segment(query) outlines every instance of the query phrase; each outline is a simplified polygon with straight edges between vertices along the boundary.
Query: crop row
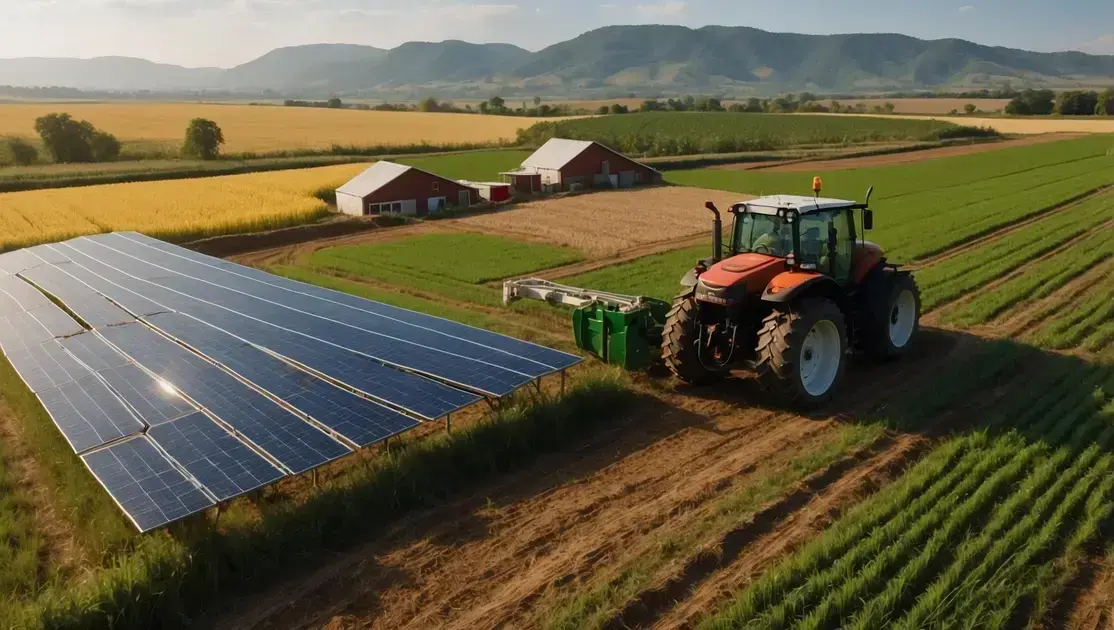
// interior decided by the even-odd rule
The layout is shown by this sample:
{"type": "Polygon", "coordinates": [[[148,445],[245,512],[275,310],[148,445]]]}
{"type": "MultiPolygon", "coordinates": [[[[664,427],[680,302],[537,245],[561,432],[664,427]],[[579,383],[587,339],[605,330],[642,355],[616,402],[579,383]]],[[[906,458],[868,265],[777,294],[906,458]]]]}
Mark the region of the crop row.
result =
{"type": "Polygon", "coordinates": [[[969,291],[1019,268],[1045,253],[1101,224],[1114,218],[1114,196],[1108,194],[1085,201],[1005,235],[977,249],[947,259],[918,271],[917,278],[922,290],[923,308],[930,309],[959,297],[969,291]]]}
{"type": "Polygon", "coordinates": [[[1019,274],[989,291],[984,292],[945,315],[947,321],[964,327],[987,322],[1010,309],[1048,296],[1077,277],[1098,266],[1114,256],[1114,230],[1102,229],[1076,242],[1072,246],[1026,268],[1024,273],[1019,274]]]}
{"type": "Polygon", "coordinates": [[[705,620],[705,627],[873,628],[888,625],[910,628],[938,625],[954,627],[975,618],[1001,626],[1017,611],[1020,596],[1038,598],[1065,578],[1053,560],[1092,539],[1108,509],[1111,486],[1103,477],[1114,465],[1114,457],[1107,452],[1114,443],[1114,431],[1098,412],[1107,396],[1094,396],[1095,386],[1111,387],[1111,370],[1058,359],[1033,375],[1029,386],[994,412],[985,429],[952,440],[927,457],[896,484],[855,508],[818,539],[772,570],[715,615],[705,620]],[[1039,581],[1026,580],[1034,570],[1046,577],[1039,581]],[[1025,585],[1023,594],[1007,585],[1025,585]]]}
{"type": "Polygon", "coordinates": [[[1109,328],[1114,319],[1114,275],[1106,274],[1095,284],[1087,288],[1084,294],[1061,305],[1062,310],[1047,318],[1044,324],[1031,336],[1031,342],[1040,347],[1058,349],[1065,349],[1090,344],[1093,337],[1095,346],[1087,348],[1096,351],[1102,349],[1110,340],[1103,339],[1100,334],[1104,327],[1109,328]]]}

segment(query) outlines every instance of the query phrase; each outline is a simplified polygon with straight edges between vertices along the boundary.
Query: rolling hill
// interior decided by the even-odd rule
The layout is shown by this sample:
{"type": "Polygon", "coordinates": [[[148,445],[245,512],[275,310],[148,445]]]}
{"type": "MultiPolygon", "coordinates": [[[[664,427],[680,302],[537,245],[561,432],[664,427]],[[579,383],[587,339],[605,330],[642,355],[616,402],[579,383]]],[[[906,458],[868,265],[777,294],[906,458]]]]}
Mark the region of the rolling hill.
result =
{"type": "Polygon", "coordinates": [[[544,92],[711,90],[733,92],[801,90],[843,92],[998,86],[1007,80],[1016,87],[1114,83],[1114,57],[1071,52],[1043,53],[982,45],[959,39],[923,40],[899,34],[810,35],[768,32],[746,27],[709,26],[697,29],[678,26],[605,26],[533,53],[509,44],[474,44],[455,40],[436,43],[410,42],[388,51],[368,46],[321,44],[277,49],[258,59],[227,70],[170,66],[130,58],[64,59],[31,58],[0,60],[0,85],[44,85],[113,90],[162,90],[215,89],[249,91],[272,89],[288,94],[375,94],[434,88],[447,95],[504,89],[544,92]]]}

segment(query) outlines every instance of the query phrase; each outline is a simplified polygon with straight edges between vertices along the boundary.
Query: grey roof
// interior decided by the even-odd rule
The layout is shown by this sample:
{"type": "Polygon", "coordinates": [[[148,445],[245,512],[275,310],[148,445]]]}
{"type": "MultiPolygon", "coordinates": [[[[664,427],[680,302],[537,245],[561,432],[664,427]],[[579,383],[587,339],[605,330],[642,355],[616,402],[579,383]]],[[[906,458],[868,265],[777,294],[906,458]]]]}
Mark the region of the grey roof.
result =
{"type": "Polygon", "coordinates": [[[748,206],[756,206],[766,208],[779,208],[796,209],[802,213],[812,211],[842,208],[853,205],[857,202],[831,198],[822,198],[794,195],[773,195],[742,202],[748,206]]]}
{"type": "Polygon", "coordinates": [[[413,167],[386,161],[381,161],[374,164],[337,189],[336,193],[341,193],[359,197],[365,197],[409,171],[413,167]]]}
{"type": "MultiPolygon", "coordinates": [[[[598,145],[605,150],[618,156],[630,159],[604,145],[591,141],[552,138],[530,156],[522,163],[522,167],[527,167],[551,170],[559,170],[594,144],[598,145]]],[[[642,166],[649,168],[645,165],[634,161],[642,166]]]]}

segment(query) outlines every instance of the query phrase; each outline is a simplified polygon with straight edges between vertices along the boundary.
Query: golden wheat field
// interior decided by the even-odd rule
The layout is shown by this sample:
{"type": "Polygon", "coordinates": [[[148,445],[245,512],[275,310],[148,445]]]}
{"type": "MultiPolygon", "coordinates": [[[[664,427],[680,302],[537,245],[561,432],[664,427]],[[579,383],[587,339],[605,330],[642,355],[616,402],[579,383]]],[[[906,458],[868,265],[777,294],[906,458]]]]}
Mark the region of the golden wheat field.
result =
{"type": "Polygon", "coordinates": [[[65,239],[84,234],[123,230],[135,230],[160,238],[183,240],[213,235],[273,229],[311,221],[327,213],[326,204],[312,195],[317,189],[337,187],[365,168],[368,164],[349,164],[324,167],[197,179],[52,189],[0,194],[0,251],[65,239]]]}
{"type": "Polygon", "coordinates": [[[327,148],[333,145],[378,146],[415,144],[424,142],[435,145],[458,143],[485,143],[514,139],[517,130],[542,119],[443,113],[388,112],[268,106],[171,103],[81,103],[61,104],[0,104],[0,135],[33,136],[35,118],[53,112],[66,112],[78,119],[85,120],[125,141],[181,142],[189,120],[200,117],[214,120],[222,127],[226,141],[225,152],[259,152],[306,148],[327,148]]]}
{"type": "MultiPolygon", "coordinates": [[[[1022,135],[1052,133],[1114,133],[1114,118],[1092,117],[1062,118],[1039,117],[1019,118],[987,118],[963,116],[944,116],[908,115],[901,118],[920,120],[936,120],[971,126],[990,127],[1001,133],[1022,135]]],[[[885,117],[885,114],[826,114],[834,116],[852,116],[885,117]]]]}

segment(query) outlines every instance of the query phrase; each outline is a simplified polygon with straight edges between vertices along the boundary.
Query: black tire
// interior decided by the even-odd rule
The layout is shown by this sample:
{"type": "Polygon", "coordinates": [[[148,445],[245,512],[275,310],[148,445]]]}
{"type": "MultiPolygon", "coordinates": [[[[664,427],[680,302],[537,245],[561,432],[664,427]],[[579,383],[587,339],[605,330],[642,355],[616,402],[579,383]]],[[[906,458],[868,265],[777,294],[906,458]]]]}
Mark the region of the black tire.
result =
{"type": "Polygon", "coordinates": [[[902,357],[913,343],[919,330],[919,321],[921,313],[921,301],[919,289],[912,274],[887,272],[879,282],[877,288],[869,294],[864,316],[861,348],[873,358],[884,361],[896,360],[902,357]],[[907,321],[910,305],[912,309],[912,323],[901,327],[898,322],[907,321]]]}
{"type": "MultiPolygon", "coordinates": [[[[790,306],[788,310],[774,311],[765,318],[758,335],[755,369],[759,382],[785,404],[802,407],[814,407],[829,401],[837,390],[845,369],[848,343],[845,316],[832,300],[821,298],[807,298],[790,306]],[[821,321],[829,321],[838,331],[839,345],[834,377],[825,391],[809,391],[802,377],[806,340],[821,321]]],[[[810,343],[808,350],[813,351],[810,343]]]]}
{"type": "Polygon", "coordinates": [[[707,369],[700,361],[697,345],[699,339],[695,315],[698,307],[694,292],[686,292],[675,297],[672,306],[667,315],[662,337],[662,356],[663,362],[672,374],[688,384],[697,385],[711,384],[723,378],[725,373],[707,369]]]}

